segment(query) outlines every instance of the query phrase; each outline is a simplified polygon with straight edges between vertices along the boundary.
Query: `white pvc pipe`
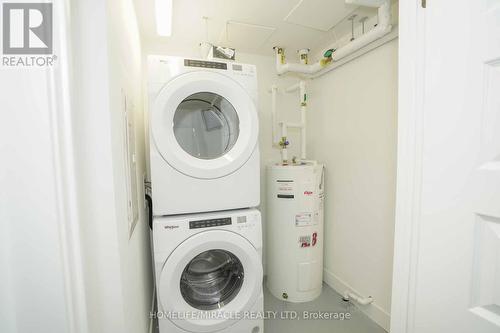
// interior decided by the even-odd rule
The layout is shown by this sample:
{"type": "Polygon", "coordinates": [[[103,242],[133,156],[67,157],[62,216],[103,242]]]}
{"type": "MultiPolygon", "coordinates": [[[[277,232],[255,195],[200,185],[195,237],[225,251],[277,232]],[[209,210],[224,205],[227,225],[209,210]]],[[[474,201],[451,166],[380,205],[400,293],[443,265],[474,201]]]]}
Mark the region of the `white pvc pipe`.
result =
{"type": "Polygon", "coordinates": [[[281,56],[277,54],[277,72],[279,76],[288,72],[293,72],[305,74],[313,74],[321,70],[324,66],[319,62],[317,62],[311,65],[300,64],[294,63],[288,63],[282,64],[281,61],[281,56]]]}
{"type": "Polygon", "coordinates": [[[374,298],[371,296],[364,298],[353,293],[348,290],[346,290],[343,295],[343,300],[346,301],[354,301],[359,304],[362,305],[366,305],[370,304],[374,302],[374,298]]]}
{"type": "Polygon", "coordinates": [[[289,128],[296,128],[300,129],[304,126],[303,125],[302,123],[289,122],[285,122],[285,123],[288,129],[289,128]]]}
{"type": "Polygon", "coordinates": [[[353,53],[337,61],[325,68],[321,71],[315,74],[309,76],[308,78],[313,79],[317,78],[359,57],[387,43],[393,40],[398,37],[398,31],[393,29],[390,33],[364,47],[353,53]]]}
{"type": "Polygon", "coordinates": [[[307,143],[306,138],[306,113],[307,109],[306,102],[306,82],[302,80],[284,90],[287,92],[292,92],[298,89],[299,91],[299,102],[301,114],[301,118],[300,123],[284,122],[281,123],[282,129],[282,138],[284,132],[286,134],[286,129],[291,128],[296,128],[300,129],[301,133],[301,160],[305,160],[307,155],[306,152],[307,143]]]}
{"type": "Polygon", "coordinates": [[[381,6],[385,1],[386,0],[345,0],[346,4],[349,4],[358,6],[377,7],[381,6]]]}
{"type": "Polygon", "coordinates": [[[300,49],[302,50],[298,50],[299,60],[301,64],[307,65],[308,63],[308,54],[310,50],[311,49],[300,49]]]}
{"type": "Polygon", "coordinates": [[[294,91],[299,89],[299,82],[297,83],[292,85],[285,89],[285,92],[288,93],[294,92],[294,91]]]}
{"type": "Polygon", "coordinates": [[[391,3],[387,2],[378,8],[378,15],[379,21],[377,27],[365,34],[356,39],[345,46],[335,51],[333,55],[333,61],[337,61],[353,53],[361,48],[386,35],[391,32],[392,28],[390,24],[390,4],[391,3]]]}
{"type": "Polygon", "coordinates": [[[306,94],[306,88],[305,81],[300,80],[299,85],[300,97],[301,119],[301,126],[302,124],[301,131],[301,159],[304,160],[306,159],[306,103],[307,99],[306,94]]]}
{"type": "MultiPolygon", "coordinates": [[[[306,138],[306,114],[307,108],[306,85],[305,81],[302,80],[295,84],[289,87],[284,91],[291,92],[299,89],[299,102],[301,114],[301,118],[300,123],[295,123],[282,121],[279,124],[281,128],[281,137],[278,141],[276,137],[276,127],[277,123],[276,118],[276,101],[277,87],[274,83],[271,87],[272,101],[271,117],[272,125],[272,141],[273,147],[279,147],[279,140],[287,137],[287,132],[288,128],[299,128],[301,132],[301,160],[306,160],[306,149],[307,145],[306,138]]],[[[287,151],[286,147],[281,147],[282,161],[284,162],[288,160],[287,151]]]]}
{"type": "MultiPolygon", "coordinates": [[[[286,145],[281,149],[282,161],[284,163],[288,161],[288,157],[286,145]]],[[[281,125],[281,134],[282,138],[286,138],[287,136],[287,124],[284,122],[282,122],[281,125]]]]}
{"type": "Polygon", "coordinates": [[[282,56],[279,52],[281,48],[275,47],[275,57],[277,74],[280,75],[284,74],[288,72],[295,72],[305,74],[312,74],[317,72],[324,67],[320,62],[315,63],[311,65],[300,63],[282,63],[282,56]]]}
{"type": "Polygon", "coordinates": [[[335,52],[333,60],[334,62],[340,60],[345,57],[351,54],[365,46],[382,37],[389,33],[393,29],[390,25],[386,27],[378,26],[369,32],[355,40],[346,45],[345,47],[341,48],[335,52]]]}
{"type": "Polygon", "coordinates": [[[282,139],[283,137],[287,137],[287,129],[288,127],[286,122],[282,122],[280,123],[281,127],[281,135],[282,139]]]}
{"type": "Polygon", "coordinates": [[[276,126],[277,128],[276,113],[276,108],[277,88],[276,84],[271,85],[272,105],[271,113],[272,129],[272,146],[274,147],[278,147],[279,145],[279,140],[276,136],[277,131],[276,126]]]}
{"type": "MultiPolygon", "coordinates": [[[[338,49],[334,52],[332,62],[336,62],[349,55],[355,52],[378,39],[390,33],[392,29],[390,22],[391,17],[390,12],[391,9],[390,0],[385,0],[383,4],[378,9],[378,24],[375,28],[358,38],[343,47],[338,49]]],[[[282,63],[282,56],[279,52],[280,48],[275,47],[276,65],[276,69],[278,76],[289,72],[293,72],[302,74],[311,75],[318,73],[329,64],[321,61],[311,64],[312,65],[292,63],[282,63]]]]}
{"type": "Polygon", "coordinates": [[[282,150],[281,148],[281,152],[282,162],[284,163],[288,163],[288,159],[287,148],[283,148],[282,150]]]}

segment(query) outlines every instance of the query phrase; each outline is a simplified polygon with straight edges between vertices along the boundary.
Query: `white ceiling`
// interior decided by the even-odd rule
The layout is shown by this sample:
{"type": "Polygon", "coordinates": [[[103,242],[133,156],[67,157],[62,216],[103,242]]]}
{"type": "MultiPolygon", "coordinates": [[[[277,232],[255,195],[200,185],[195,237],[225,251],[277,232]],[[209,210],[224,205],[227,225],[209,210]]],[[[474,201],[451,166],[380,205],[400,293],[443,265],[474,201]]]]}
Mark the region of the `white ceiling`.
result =
{"type": "Polygon", "coordinates": [[[155,24],[154,0],[134,0],[142,37],[147,49],[153,49],[160,44],[162,49],[171,50],[173,55],[187,51],[197,50],[200,42],[207,41],[213,44],[235,48],[240,52],[271,55],[273,46],[279,46],[287,48],[289,52],[304,48],[315,48],[329,44],[337,37],[350,33],[350,22],[346,19],[354,13],[358,14],[357,19],[366,16],[373,16],[377,13],[375,9],[346,5],[344,0],[173,0],[173,24],[171,37],[161,37],[157,35],[155,24]]]}

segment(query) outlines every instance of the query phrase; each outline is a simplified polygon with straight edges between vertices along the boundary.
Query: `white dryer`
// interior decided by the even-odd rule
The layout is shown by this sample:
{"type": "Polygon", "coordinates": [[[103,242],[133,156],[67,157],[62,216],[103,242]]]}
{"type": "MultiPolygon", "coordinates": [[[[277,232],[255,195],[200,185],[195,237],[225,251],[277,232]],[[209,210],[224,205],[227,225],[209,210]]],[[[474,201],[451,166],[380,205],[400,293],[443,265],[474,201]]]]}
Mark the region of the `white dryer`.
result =
{"type": "Polygon", "coordinates": [[[153,225],[153,234],[155,273],[157,289],[158,317],[160,333],[210,332],[227,333],[263,333],[263,328],[262,249],[261,218],[260,211],[253,209],[226,211],[225,212],[155,217],[153,225]]]}
{"type": "Polygon", "coordinates": [[[186,59],[176,57],[150,56],[148,60],[150,125],[150,162],[153,199],[153,212],[155,216],[235,209],[259,206],[260,201],[260,173],[258,139],[257,86],[256,69],[254,65],[186,59]]]}

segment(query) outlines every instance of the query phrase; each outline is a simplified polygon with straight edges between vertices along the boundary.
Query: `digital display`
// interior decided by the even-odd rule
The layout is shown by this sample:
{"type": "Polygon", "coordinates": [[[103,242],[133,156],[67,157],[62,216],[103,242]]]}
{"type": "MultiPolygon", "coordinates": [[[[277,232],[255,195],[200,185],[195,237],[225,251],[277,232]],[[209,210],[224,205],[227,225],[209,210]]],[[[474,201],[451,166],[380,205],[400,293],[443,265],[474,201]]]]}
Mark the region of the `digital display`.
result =
{"type": "Polygon", "coordinates": [[[218,226],[231,225],[232,224],[231,219],[229,216],[228,218],[224,218],[210,219],[204,220],[190,221],[189,224],[189,228],[192,229],[203,228],[214,227],[218,226]]]}
{"type": "Polygon", "coordinates": [[[243,67],[242,69],[242,65],[237,64],[233,64],[232,67],[233,70],[236,71],[242,71],[243,67]]]}

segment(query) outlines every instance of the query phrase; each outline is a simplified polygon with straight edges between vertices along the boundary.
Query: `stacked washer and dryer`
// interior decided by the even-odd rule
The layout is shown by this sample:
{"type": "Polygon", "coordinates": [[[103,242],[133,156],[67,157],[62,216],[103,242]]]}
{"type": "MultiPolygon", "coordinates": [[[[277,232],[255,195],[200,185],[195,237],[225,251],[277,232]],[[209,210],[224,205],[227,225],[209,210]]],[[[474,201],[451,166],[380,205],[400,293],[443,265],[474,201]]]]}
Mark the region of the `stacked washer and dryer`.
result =
{"type": "Polygon", "coordinates": [[[254,65],[158,56],[149,56],[148,61],[148,81],[150,118],[150,163],[153,204],[153,239],[159,327],[161,333],[201,332],[242,333],[263,332],[263,321],[258,314],[263,311],[262,268],[262,233],[260,212],[254,208],[260,204],[260,168],[258,142],[257,86],[256,69],[254,65]]]}

